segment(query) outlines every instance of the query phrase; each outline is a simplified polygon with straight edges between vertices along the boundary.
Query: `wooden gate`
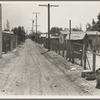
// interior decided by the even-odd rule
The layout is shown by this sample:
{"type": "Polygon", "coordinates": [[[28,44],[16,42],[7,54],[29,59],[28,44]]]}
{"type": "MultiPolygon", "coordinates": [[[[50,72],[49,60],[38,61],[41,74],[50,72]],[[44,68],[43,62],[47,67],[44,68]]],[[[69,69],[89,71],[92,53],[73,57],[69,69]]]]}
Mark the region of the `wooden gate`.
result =
{"type": "Polygon", "coordinates": [[[80,64],[79,65],[83,66],[84,54],[84,44],[77,43],[73,43],[72,46],[72,56],[71,54],[72,61],[71,59],[72,63],[80,64]],[[76,62],[76,60],[77,60],[77,61],[76,62]]]}

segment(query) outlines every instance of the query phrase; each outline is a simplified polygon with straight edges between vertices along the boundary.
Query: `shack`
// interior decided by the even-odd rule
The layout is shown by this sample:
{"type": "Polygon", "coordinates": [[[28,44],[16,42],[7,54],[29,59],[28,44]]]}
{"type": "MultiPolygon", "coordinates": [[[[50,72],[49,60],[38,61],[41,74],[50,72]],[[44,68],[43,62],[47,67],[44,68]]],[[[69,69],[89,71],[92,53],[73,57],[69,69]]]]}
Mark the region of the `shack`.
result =
{"type": "Polygon", "coordinates": [[[75,57],[79,57],[80,59],[80,55],[79,54],[78,56],[78,51],[80,53],[82,51],[83,47],[83,45],[86,45],[86,48],[88,46],[87,42],[88,38],[86,32],[80,31],[72,31],[71,34],[70,39],[69,41],[69,36],[68,34],[66,38],[67,44],[67,57],[70,57],[68,56],[72,57],[73,55],[73,50],[74,51],[76,51],[74,53],[77,52],[76,54],[74,54],[75,57]]]}
{"type": "Polygon", "coordinates": [[[46,36],[49,34],[46,33],[41,33],[39,37],[40,41],[40,44],[45,44],[46,40],[46,36]]]}
{"type": "Polygon", "coordinates": [[[0,60],[2,57],[2,12],[1,9],[2,11],[1,7],[2,5],[0,3],[0,60]]]}
{"type": "Polygon", "coordinates": [[[17,47],[17,37],[14,33],[13,35],[13,32],[7,31],[2,31],[2,52],[7,53],[7,51],[11,51],[17,47]]]}
{"type": "Polygon", "coordinates": [[[89,47],[89,49],[93,50],[94,49],[99,49],[100,47],[100,32],[96,31],[86,31],[87,37],[88,35],[88,41],[90,49],[89,47]]]}
{"type": "MultiPolygon", "coordinates": [[[[55,50],[58,49],[59,43],[59,36],[52,36],[50,33],[50,44],[51,50],[55,50]]],[[[46,42],[45,46],[47,49],[48,45],[48,34],[46,37],[46,41],[45,44],[46,42]]]]}
{"type": "Polygon", "coordinates": [[[63,31],[60,31],[59,41],[62,45],[65,41],[66,39],[66,36],[69,34],[69,30],[62,30],[63,31]]]}

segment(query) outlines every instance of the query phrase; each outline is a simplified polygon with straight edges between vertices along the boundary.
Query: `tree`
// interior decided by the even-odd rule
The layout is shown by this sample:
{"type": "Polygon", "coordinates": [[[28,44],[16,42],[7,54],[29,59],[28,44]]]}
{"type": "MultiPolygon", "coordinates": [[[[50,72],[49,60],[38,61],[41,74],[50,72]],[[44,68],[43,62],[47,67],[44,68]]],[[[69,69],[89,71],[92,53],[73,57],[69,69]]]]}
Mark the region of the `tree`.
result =
{"type": "Polygon", "coordinates": [[[93,19],[92,18],[92,23],[91,24],[89,23],[86,24],[86,30],[89,31],[99,31],[100,33],[100,12],[97,17],[98,21],[97,22],[93,19]]]}
{"type": "Polygon", "coordinates": [[[86,26],[86,31],[91,31],[92,27],[90,23],[87,23],[86,26]]]}
{"type": "Polygon", "coordinates": [[[91,31],[96,31],[97,29],[97,24],[93,18],[92,20],[92,24],[91,31]]]}
{"type": "Polygon", "coordinates": [[[80,28],[76,26],[76,28],[72,28],[72,31],[82,31],[81,25],[80,28]]]}
{"type": "Polygon", "coordinates": [[[56,27],[52,27],[50,31],[51,35],[55,36],[59,36],[60,35],[60,31],[64,29],[56,27]]]}
{"type": "Polygon", "coordinates": [[[20,26],[18,27],[16,27],[12,30],[14,33],[15,34],[18,36],[18,40],[21,41],[25,41],[25,34],[26,36],[25,30],[23,26],[22,27],[20,26]]]}

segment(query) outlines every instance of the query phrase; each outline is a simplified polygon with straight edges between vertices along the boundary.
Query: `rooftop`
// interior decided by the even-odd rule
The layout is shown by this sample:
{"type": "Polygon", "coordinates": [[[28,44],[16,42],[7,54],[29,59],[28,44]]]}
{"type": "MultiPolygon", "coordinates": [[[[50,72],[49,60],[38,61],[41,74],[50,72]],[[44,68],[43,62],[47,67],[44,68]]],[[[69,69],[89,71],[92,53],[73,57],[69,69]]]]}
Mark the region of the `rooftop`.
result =
{"type": "MultiPolygon", "coordinates": [[[[84,39],[84,38],[86,34],[86,32],[74,31],[72,31],[71,34],[70,40],[80,40],[84,39]]],[[[66,40],[69,40],[69,35],[67,35],[66,40]]]]}
{"type": "Polygon", "coordinates": [[[96,31],[86,31],[87,35],[97,35],[95,34],[100,35],[100,32],[96,31]]]}
{"type": "Polygon", "coordinates": [[[13,32],[11,31],[2,31],[2,33],[13,34],[13,32]]]}
{"type": "Polygon", "coordinates": [[[63,30],[59,32],[62,34],[69,34],[69,30],[63,30]]]}

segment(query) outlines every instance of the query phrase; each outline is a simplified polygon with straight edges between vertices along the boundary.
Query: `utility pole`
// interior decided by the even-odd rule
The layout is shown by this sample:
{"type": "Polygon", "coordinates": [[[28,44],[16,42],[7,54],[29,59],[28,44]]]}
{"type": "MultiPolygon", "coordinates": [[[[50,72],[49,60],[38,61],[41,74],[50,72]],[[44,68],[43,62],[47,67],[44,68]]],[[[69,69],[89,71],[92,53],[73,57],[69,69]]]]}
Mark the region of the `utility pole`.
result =
{"type": "Polygon", "coordinates": [[[71,34],[71,20],[69,20],[69,30],[70,28],[69,37],[69,61],[71,61],[71,40],[70,42],[71,34]]]}
{"type": "Polygon", "coordinates": [[[49,52],[51,48],[50,47],[50,7],[60,7],[57,5],[53,5],[47,4],[49,5],[38,5],[40,6],[44,6],[48,7],[48,50],[49,52]]]}
{"type": "Polygon", "coordinates": [[[33,33],[33,28],[34,20],[32,20],[32,35],[33,33]]]}
{"type": "Polygon", "coordinates": [[[37,24],[37,14],[41,14],[38,12],[33,12],[33,14],[36,14],[36,25],[33,26],[36,26],[36,35],[37,33],[37,26],[40,26],[38,25],[37,24]]]}

